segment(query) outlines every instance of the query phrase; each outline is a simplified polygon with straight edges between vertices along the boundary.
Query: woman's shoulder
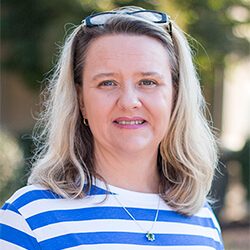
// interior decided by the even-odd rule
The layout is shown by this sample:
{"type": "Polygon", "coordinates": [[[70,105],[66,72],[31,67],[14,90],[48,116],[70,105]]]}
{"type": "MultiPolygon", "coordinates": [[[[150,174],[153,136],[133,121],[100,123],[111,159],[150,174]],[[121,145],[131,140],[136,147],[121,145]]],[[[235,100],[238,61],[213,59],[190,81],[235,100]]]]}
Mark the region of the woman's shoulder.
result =
{"type": "Polygon", "coordinates": [[[38,185],[28,185],[21,188],[16,191],[5,203],[2,208],[3,210],[11,207],[16,209],[17,210],[29,204],[38,200],[45,199],[52,199],[59,198],[59,195],[58,195],[54,193],[50,190],[49,189],[37,184],[38,185]]]}

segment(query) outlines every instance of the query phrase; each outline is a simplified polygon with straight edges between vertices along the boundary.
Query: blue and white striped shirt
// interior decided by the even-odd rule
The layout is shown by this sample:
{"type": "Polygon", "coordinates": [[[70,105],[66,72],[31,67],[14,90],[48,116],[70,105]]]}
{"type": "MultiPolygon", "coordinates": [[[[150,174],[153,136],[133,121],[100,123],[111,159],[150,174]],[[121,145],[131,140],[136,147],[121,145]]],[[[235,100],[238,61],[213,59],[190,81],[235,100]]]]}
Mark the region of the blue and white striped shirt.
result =
{"type": "Polygon", "coordinates": [[[185,249],[196,250],[205,250],[224,249],[222,242],[220,229],[215,217],[211,209],[207,204],[196,214],[190,217],[181,215],[166,205],[163,200],[160,200],[158,217],[156,222],[154,223],[159,196],[154,194],[134,192],[108,185],[109,191],[105,190],[105,185],[98,179],[87,197],[80,199],[65,199],[57,195],[51,191],[40,186],[34,185],[27,186],[17,191],[4,205],[0,211],[0,249],[12,250],[21,249],[41,249],[48,250],[65,249],[76,250],[80,249],[93,250],[159,250],[181,250],[185,249]],[[153,226],[154,222],[153,232],[155,236],[155,241],[148,241],[144,233],[153,226]],[[135,222],[113,196],[116,195],[119,200],[127,209],[136,220],[135,222]],[[144,227],[145,232],[141,232],[144,227]]]}

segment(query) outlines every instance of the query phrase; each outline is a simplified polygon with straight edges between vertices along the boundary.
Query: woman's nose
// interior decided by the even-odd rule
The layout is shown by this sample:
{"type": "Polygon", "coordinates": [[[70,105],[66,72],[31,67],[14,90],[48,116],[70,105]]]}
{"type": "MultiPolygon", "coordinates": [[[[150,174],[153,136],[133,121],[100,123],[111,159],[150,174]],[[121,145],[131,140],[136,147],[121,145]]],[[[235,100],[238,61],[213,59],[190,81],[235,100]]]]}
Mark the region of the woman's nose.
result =
{"type": "Polygon", "coordinates": [[[120,108],[125,109],[135,109],[141,107],[142,105],[141,101],[139,97],[139,94],[135,87],[127,87],[123,89],[122,88],[120,95],[119,94],[118,104],[120,108]]]}

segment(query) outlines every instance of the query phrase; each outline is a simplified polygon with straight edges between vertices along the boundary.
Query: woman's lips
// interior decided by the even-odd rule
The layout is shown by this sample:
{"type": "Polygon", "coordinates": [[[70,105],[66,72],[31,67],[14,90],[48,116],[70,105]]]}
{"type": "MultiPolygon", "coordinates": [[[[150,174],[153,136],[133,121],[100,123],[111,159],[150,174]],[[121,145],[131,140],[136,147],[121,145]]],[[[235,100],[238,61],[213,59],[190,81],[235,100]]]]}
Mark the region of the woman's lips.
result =
{"type": "Polygon", "coordinates": [[[130,117],[132,118],[126,117],[120,117],[116,119],[115,118],[114,123],[115,125],[121,128],[125,128],[130,129],[140,128],[145,125],[146,122],[147,121],[140,117],[130,117]]]}

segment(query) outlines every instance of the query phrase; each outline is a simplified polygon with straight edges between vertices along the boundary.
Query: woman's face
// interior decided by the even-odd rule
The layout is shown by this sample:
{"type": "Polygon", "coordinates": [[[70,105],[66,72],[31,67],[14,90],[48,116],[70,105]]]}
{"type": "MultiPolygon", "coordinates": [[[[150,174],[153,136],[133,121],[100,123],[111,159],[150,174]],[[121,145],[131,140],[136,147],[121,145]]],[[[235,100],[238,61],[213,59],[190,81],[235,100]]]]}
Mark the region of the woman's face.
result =
{"type": "Polygon", "coordinates": [[[95,149],[112,150],[112,152],[133,153],[157,151],[159,144],[168,131],[170,117],[173,99],[173,88],[167,51],[160,42],[153,38],[142,35],[114,34],[101,37],[93,41],[88,50],[83,73],[83,87],[79,91],[79,97],[81,103],[83,116],[87,119],[94,138],[95,149]]]}

